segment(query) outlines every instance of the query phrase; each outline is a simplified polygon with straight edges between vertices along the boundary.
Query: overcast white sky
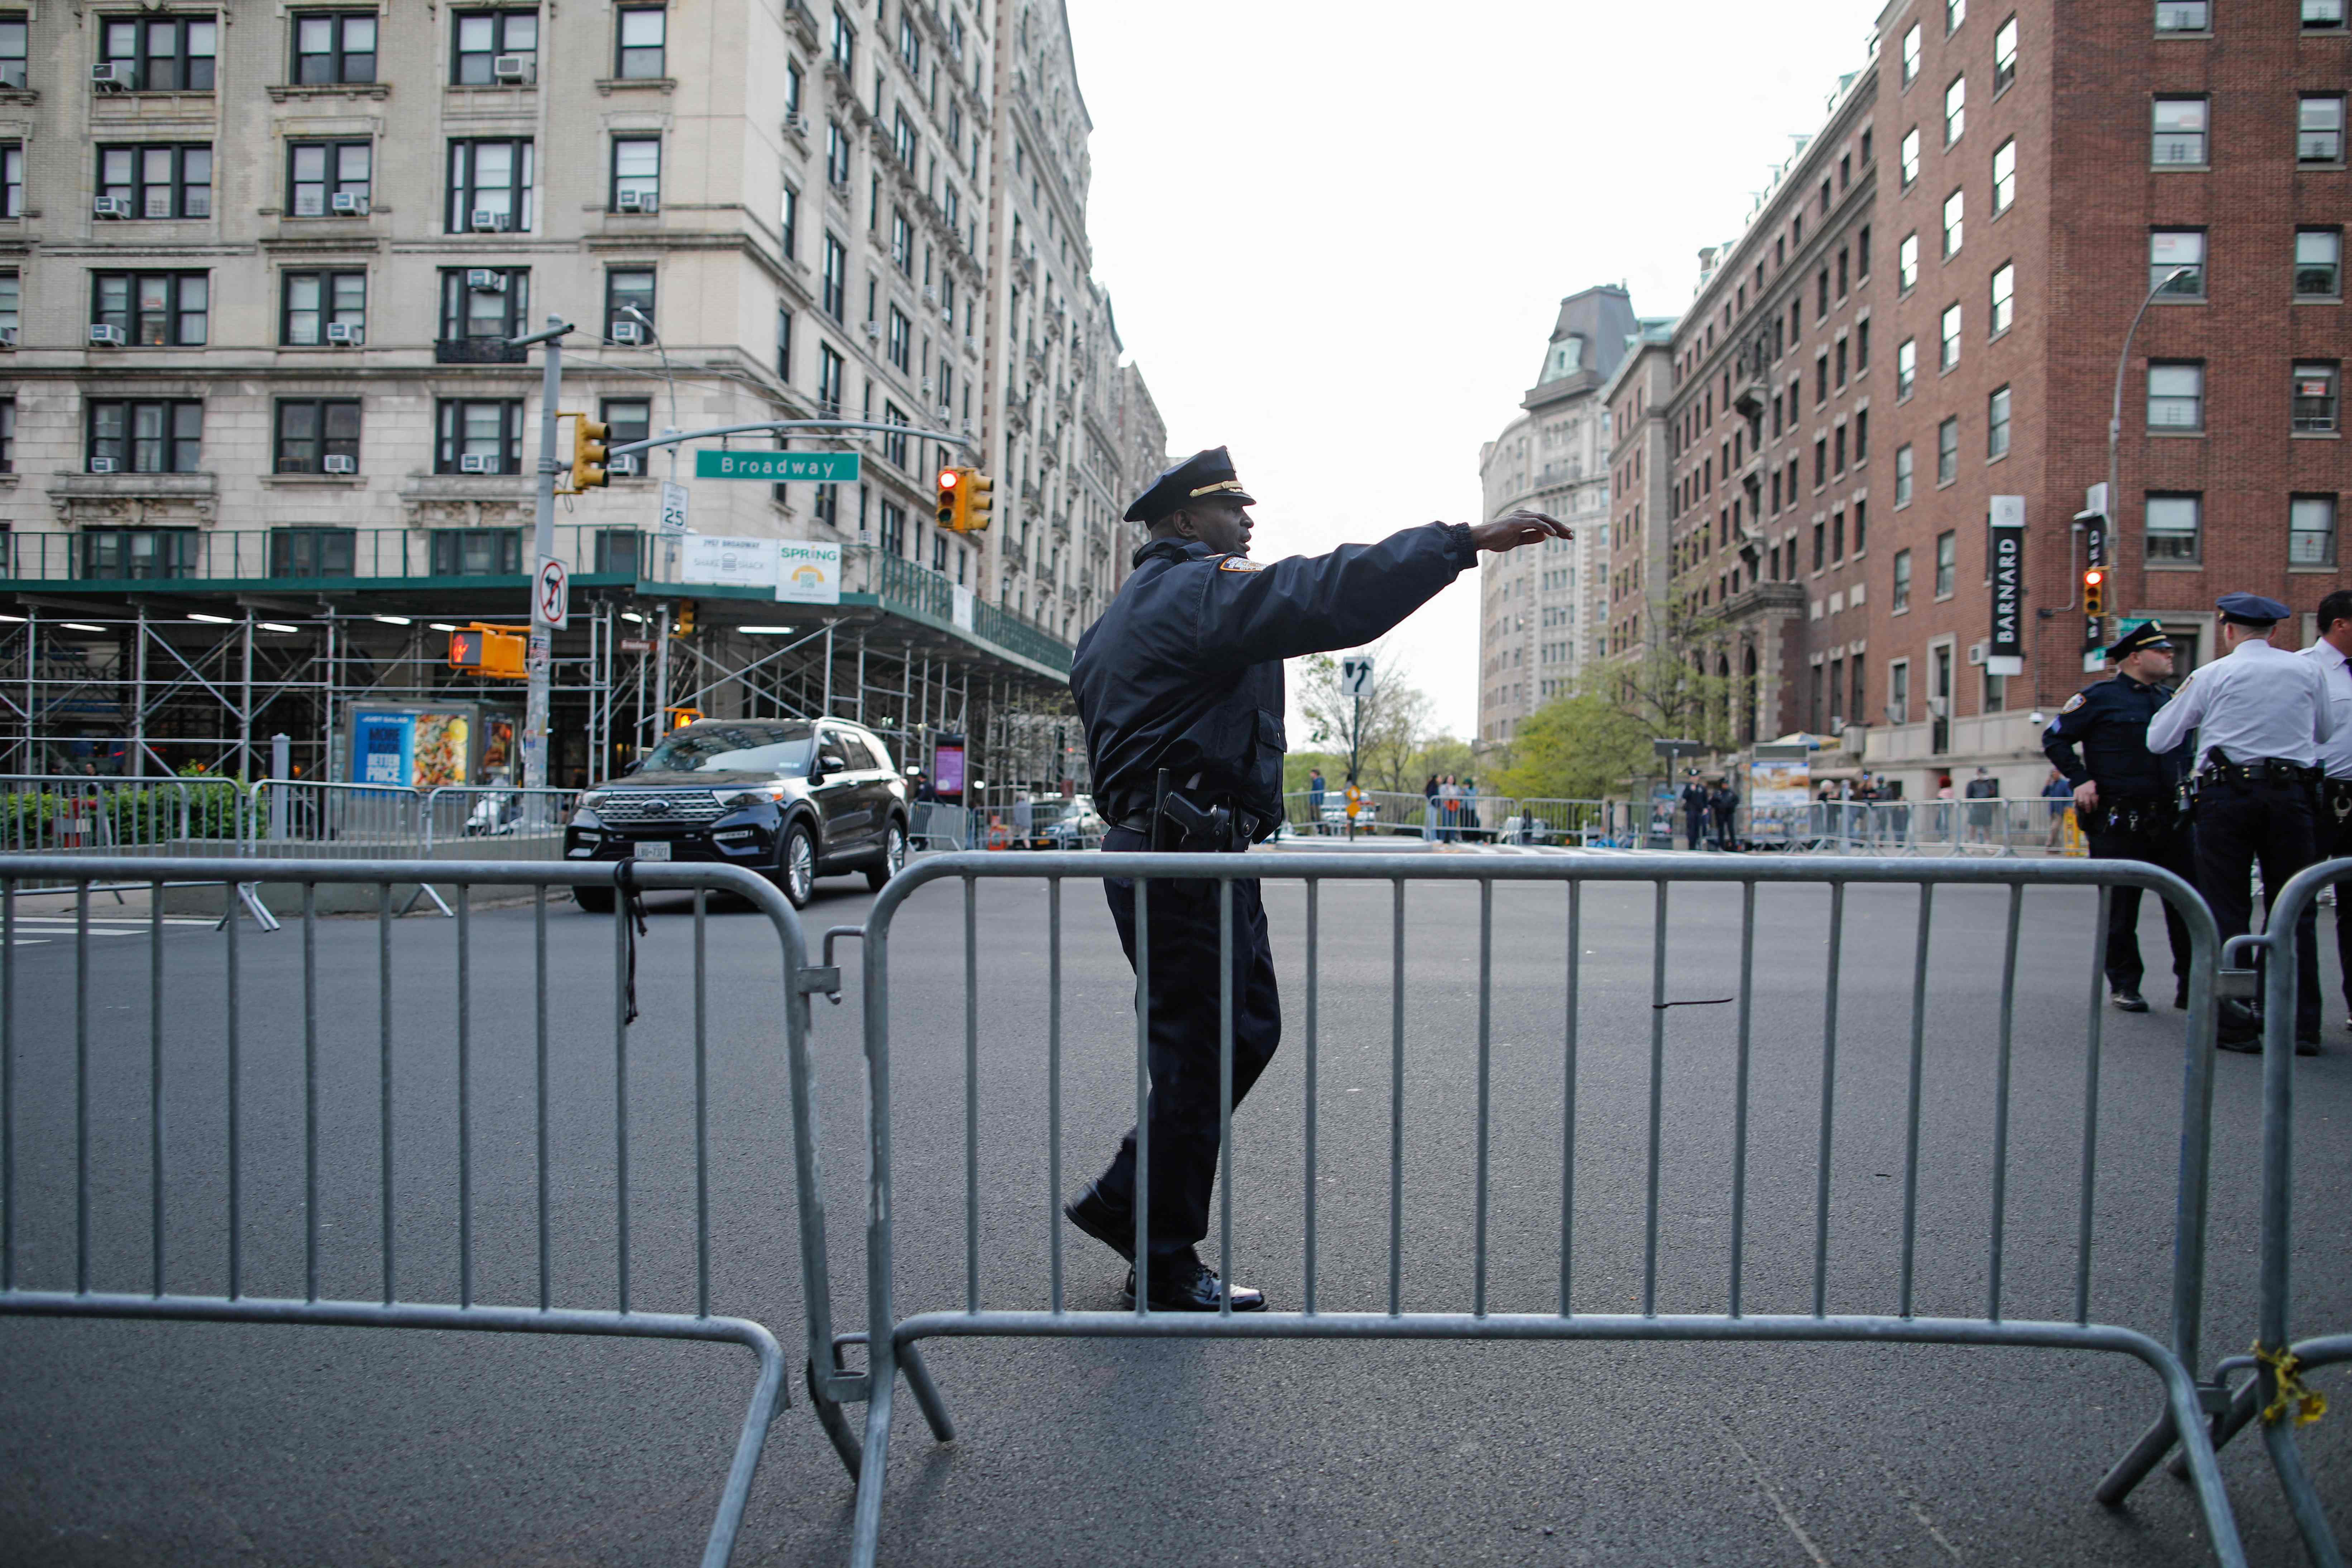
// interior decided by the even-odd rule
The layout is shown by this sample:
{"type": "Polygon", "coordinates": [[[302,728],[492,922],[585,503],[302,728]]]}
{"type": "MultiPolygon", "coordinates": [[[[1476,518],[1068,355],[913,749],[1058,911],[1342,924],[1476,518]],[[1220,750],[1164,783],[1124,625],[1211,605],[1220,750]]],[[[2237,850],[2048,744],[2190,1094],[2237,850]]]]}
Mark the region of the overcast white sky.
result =
{"type": "MultiPolygon", "coordinates": [[[[1725,0],[1664,5],[1529,0],[1338,5],[1304,0],[1066,0],[1082,89],[1094,124],[1089,219],[1098,279],[1111,290],[1123,344],[1147,377],[1178,453],[1224,443],[1257,498],[1257,556],[1316,552],[1434,519],[1475,521],[1481,504],[1476,457],[1534,381],[1560,298],[1593,283],[1624,280],[1642,316],[1677,315],[1691,297],[1698,247],[1732,237],[1795,133],[1815,129],[1838,76],[1862,65],[1874,0],[1798,0],[1766,13],[1725,0]]],[[[1449,729],[1467,738],[1477,722],[1476,585],[1464,578],[1391,637],[1449,729]]]]}

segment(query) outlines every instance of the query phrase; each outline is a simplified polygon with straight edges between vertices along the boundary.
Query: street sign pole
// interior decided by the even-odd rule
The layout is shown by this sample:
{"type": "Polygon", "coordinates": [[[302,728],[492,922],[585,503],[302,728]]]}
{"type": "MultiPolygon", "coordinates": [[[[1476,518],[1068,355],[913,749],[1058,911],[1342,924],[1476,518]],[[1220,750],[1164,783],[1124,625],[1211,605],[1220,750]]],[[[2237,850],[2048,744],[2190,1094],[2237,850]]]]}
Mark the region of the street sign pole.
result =
{"type": "Polygon", "coordinates": [[[571,329],[559,316],[549,316],[547,331],[519,342],[543,343],[544,363],[531,588],[533,608],[526,658],[527,704],[522,752],[524,788],[535,790],[547,786],[551,691],[551,629],[537,614],[540,568],[554,557],[553,519],[557,463],[557,416],[561,395],[561,337],[571,329]]]}

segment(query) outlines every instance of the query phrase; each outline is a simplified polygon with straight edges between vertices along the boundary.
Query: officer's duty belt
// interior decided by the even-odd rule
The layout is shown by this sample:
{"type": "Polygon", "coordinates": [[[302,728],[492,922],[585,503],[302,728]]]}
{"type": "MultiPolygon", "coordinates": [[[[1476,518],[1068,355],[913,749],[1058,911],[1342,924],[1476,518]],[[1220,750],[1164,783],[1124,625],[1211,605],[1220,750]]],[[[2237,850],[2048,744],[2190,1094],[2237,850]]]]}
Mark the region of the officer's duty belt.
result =
{"type": "Polygon", "coordinates": [[[2250,783],[2282,783],[2309,784],[2318,782],[2324,775],[2319,768],[2274,758],[2265,758],[2248,763],[2210,762],[2196,775],[2200,784],[2221,782],[2250,783]]]}

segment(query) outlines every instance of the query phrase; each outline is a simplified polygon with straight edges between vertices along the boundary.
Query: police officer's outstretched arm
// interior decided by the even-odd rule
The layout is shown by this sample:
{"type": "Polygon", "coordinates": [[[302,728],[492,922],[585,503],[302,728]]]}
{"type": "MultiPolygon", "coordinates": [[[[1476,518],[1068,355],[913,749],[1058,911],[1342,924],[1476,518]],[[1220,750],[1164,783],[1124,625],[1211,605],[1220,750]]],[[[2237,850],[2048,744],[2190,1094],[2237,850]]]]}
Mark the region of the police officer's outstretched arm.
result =
{"type": "Polygon", "coordinates": [[[1288,558],[1262,564],[1235,554],[1204,565],[1198,617],[1200,658],[1205,665],[1233,667],[1359,646],[1384,635],[1473,565],[1478,551],[1505,552],[1550,538],[1571,539],[1570,527],[1544,514],[1521,510],[1496,521],[1473,525],[1433,524],[1407,529],[1372,545],[1347,545],[1322,556],[1288,558]]]}
{"type": "Polygon", "coordinates": [[[2159,754],[2169,752],[2180,744],[2204,718],[2210,682],[2200,682],[2197,676],[2214,667],[2207,666],[2193,674],[2149,721],[2146,742],[2148,751],[2159,754]]]}

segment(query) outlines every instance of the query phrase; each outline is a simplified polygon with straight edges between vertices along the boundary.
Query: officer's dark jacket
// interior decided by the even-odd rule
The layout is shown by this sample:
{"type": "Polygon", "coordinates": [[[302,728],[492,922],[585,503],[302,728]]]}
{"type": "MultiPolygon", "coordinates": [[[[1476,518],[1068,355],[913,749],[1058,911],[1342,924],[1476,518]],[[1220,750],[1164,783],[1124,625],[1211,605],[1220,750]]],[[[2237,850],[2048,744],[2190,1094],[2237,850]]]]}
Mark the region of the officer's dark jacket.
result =
{"type": "Polygon", "coordinates": [[[1475,563],[1475,550],[1464,525],[1427,525],[1406,530],[1377,543],[1263,563],[1216,552],[1199,542],[1155,540],[1136,552],[1134,570],[1102,616],[1079,637],[1070,683],[1087,735],[1097,809],[1111,823],[1150,809],[1158,769],[1201,796],[1230,798],[1261,821],[1265,835],[1279,822],[1286,701],[1283,658],[1359,646],[1384,635],[1475,563]]]}
{"type": "Polygon", "coordinates": [[[2146,742],[2149,720],[2172,696],[2171,689],[2141,683],[2124,674],[2084,689],[2067,702],[2044,733],[2043,752],[2072,784],[2095,781],[2102,795],[2170,799],[2189,764],[2190,747],[2186,742],[2168,753],[2151,753],[2146,742]]]}

